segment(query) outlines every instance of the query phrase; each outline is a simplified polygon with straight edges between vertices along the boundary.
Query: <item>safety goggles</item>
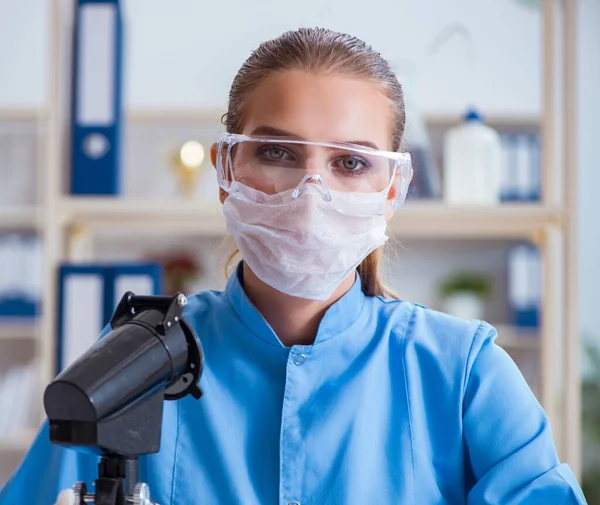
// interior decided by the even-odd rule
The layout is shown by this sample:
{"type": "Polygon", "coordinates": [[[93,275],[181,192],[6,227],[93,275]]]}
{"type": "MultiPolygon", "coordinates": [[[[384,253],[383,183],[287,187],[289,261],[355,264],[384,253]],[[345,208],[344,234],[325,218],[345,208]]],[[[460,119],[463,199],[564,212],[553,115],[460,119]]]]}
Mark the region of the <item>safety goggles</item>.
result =
{"type": "Polygon", "coordinates": [[[404,203],[412,175],[411,159],[408,153],[382,151],[359,145],[334,142],[317,142],[281,137],[257,137],[238,134],[224,134],[219,138],[217,150],[217,170],[219,185],[233,197],[241,197],[240,184],[255,191],[243,193],[245,199],[250,193],[257,202],[272,205],[286,205],[308,190],[318,190],[326,201],[337,211],[352,215],[383,215],[404,203]]]}

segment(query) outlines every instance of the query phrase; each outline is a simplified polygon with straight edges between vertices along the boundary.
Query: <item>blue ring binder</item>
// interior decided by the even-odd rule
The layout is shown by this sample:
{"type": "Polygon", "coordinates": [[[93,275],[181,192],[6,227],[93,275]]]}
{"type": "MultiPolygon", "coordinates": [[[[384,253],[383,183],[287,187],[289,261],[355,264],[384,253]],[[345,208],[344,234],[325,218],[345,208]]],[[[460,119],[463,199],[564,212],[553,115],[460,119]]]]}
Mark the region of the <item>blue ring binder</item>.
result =
{"type": "Polygon", "coordinates": [[[120,0],[77,0],[75,24],[72,83],[71,179],[70,184],[71,193],[77,195],[115,195],[120,193],[120,172],[122,105],[123,27],[120,0]]]}
{"type": "Polygon", "coordinates": [[[120,276],[149,278],[151,282],[151,290],[147,293],[135,293],[140,294],[157,295],[163,292],[163,270],[161,265],[157,263],[137,263],[135,264],[72,264],[64,265],[59,268],[59,283],[57,329],[57,374],[63,368],[66,354],[65,344],[66,320],[66,310],[76,310],[76,308],[65,307],[66,299],[67,283],[69,279],[85,276],[95,276],[102,285],[101,292],[101,300],[94,301],[93,299],[85,299],[86,311],[78,317],[88,317],[99,321],[100,327],[91,329],[92,334],[81,335],[85,339],[95,339],[105,325],[109,322],[113,312],[123,293],[116,293],[115,289],[120,276]],[[95,317],[91,317],[95,311],[95,317]]]}

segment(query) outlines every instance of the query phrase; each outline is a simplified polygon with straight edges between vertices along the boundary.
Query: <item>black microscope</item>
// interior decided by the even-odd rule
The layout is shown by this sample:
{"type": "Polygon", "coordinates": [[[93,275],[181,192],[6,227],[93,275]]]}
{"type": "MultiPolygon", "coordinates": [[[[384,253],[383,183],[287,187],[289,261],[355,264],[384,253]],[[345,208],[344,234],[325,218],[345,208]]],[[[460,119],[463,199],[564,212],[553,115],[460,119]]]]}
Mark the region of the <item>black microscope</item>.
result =
{"type": "Polygon", "coordinates": [[[181,292],[173,296],[137,296],[128,291],[121,299],[110,321],[111,330],[104,338],[100,339],[82,356],[57,376],[45,390],[44,405],[49,422],[50,442],[69,447],[84,447],[91,452],[99,455],[98,477],[94,483],[94,493],[89,493],[85,483],[78,483],[74,486],[76,505],[151,505],[150,491],[146,483],[139,482],[138,460],[140,456],[158,452],[160,448],[163,407],[163,400],[177,400],[189,394],[198,399],[203,394],[198,385],[203,368],[203,354],[200,342],[192,327],[181,317],[187,300],[181,292]]]}

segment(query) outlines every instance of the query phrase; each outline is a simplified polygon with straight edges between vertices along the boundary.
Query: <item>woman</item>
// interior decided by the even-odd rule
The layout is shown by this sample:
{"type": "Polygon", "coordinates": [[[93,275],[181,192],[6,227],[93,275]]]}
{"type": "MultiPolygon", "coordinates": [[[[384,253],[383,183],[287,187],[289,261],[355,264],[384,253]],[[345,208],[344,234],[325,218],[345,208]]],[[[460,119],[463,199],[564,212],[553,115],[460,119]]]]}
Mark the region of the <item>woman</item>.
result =
{"type": "MultiPolygon", "coordinates": [[[[494,342],[496,331],[484,322],[459,320],[392,297],[380,281],[378,269],[386,222],[404,199],[411,176],[409,159],[399,151],[405,117],[401,88],[387,62],[363,42],[350,36],[321,29],[301,29],[262,44],[243,65],[231,86],[226,134],[210,152],[218,174],[224,214],[243,259],[224,292],[201,292],[191,297],[185,313],[203,343],[206,366],[201,382],[205,397],[165,403],[161,453],[141,459],[141,479],[149,484],[154,500],[163,505],[211,504],[279,505],[492,504],[581,504],[586,502],[569,467],[558,462],[547,417],[512,361],[494,342]]],[[[1,494],[0,504],[51,505],[58,492],[79,480],[92,481],[96,472],[95,459],[49,445],[45,427],[19,470],[1,494]]],[[[70,505],[68,493],[61,494],[61,502],[70,505]]]]}

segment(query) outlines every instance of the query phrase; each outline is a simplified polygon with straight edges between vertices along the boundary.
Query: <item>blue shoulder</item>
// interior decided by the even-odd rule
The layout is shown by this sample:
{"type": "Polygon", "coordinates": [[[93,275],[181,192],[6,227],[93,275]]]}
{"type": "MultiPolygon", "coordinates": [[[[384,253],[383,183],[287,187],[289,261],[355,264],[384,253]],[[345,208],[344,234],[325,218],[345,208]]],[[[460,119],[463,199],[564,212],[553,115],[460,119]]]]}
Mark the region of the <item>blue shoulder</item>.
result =
{"type": "Polygon", "coordinates": [[[464,319],[446,314],[415,303],[377,297],[372,299],[380,318],[388,322],[391,339],[401,340],[408,366],[416,365],[419,369],[447,379],[453,377],[453,386],[457,386],[455,380],[461,380],[463,387],[469,375],[475,359],[482,347],[493,344],[497,334],[496,329],[485,321],[464,319]]]}
{"type": "Polygon", "coordinates": [[[184,309],[183,317],[192,320],[205,316],[210,311],[221,306],[225,309],[227,302],[225,291],[209,290],[200,291],[188,296],[188,302],[184,309]]]}

